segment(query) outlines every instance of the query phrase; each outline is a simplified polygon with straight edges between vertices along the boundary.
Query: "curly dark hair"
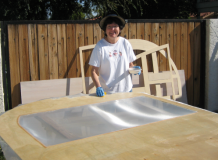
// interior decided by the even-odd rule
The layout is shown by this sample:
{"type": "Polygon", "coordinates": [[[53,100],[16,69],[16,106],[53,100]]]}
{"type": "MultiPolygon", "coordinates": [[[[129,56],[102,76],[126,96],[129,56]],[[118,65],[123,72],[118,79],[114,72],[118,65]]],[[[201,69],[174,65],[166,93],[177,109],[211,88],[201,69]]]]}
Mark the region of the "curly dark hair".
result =
{"type": "Polygon", "coordinates": [[[119,25],[120,31],[120,32],[118,36],[120,36],[121,32],[121,30],[124,28],[124,24],[123,26],[122,23],[119,18],[114,17],[110,17],[106,19],[103,25],[102,30],[105,32],[105,36],[107,36],[106,33],[106,26],[109,24],[115,23],[119,25]]]}

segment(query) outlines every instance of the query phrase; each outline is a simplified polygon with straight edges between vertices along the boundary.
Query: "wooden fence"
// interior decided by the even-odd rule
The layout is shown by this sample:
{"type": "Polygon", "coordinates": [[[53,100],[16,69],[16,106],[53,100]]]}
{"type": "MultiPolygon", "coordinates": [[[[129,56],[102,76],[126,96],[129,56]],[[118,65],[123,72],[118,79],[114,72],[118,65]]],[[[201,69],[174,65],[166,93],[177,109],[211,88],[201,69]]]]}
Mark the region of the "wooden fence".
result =
{"type": "MultiPolygon", "coordinates": [[[[21,103],[20,86],[20,81],[28,81],[54,79],[66,78],[81,77],[81,73],[78,47],[97,43],[104,35],[99,26],[97,21],[70,21],[66,22],[62,21],[55,22],[51,21],[44,21],[41,23],[36,21],[31,23],[25,22],[7,23],[7,33],[8,49],[9,59],[10,76],[11,102],[12,107],[14,107],[21,103]]],[[[151,21],[145,20],[128,20],[128,22],[120,35],[128,39],[145,39],[160,45],[168,43],[170,46],[171,56],[178,69],[184,69],[186,81],[188,104],[196,106],[200,106],[201,87],[200,84],[201,68],[200,70],[202,51],[201,45],[202,41],[202,21],[198,20],[193,21],[189,20],[180,21],[172,20],[151,21]]],[[[89,51],[84,55],[85,65],[85,75],[90,77],[90,69],[88,62],[91,52],[89,51]]],[[[159,61],[160,71],[167,70],[166,60],[160,56],[159,61]]]]}

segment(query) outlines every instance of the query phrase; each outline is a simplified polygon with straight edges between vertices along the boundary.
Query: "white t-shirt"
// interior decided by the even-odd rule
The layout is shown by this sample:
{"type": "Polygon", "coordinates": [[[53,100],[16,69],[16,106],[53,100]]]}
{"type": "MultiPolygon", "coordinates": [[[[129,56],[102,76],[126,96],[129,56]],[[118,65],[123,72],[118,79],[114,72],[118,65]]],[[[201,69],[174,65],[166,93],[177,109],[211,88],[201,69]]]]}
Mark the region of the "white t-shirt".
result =
{"type": "Polygon", "coordinates": [[[128,71],[129,67],[129,63],[134,61],[136,58],[131,45],[128,40],[122,37],[119,37],[119,40],[114,44],[107,42],[104,38],[99,41],[94,48],[90,58],[89,65],[96,66],[94,67],[99,67],[99,79],[101,86],[104,90],[104,91],[108,93],[123,92],[129,92],[132,88],[132,83],[130,75],[128,71]]]}

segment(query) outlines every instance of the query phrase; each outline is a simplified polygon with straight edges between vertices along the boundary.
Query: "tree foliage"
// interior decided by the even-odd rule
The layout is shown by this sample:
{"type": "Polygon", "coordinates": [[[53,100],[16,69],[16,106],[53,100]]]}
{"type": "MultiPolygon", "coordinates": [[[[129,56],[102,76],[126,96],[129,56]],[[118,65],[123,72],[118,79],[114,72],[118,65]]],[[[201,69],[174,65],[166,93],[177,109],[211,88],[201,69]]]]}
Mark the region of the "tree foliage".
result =
{"type": "Polygon", "coordinates": [[[48,0],[15,0],[17,1],[11,0],[1,0],[0,3],[0,19],[1,21],[8,20],[43,20],[47,18],[47,4],[48,0]]]}
{"type": "Polygon", "coordinates": [[[62,20],[79,19],[83,19],[85,18],[85,14],[82,13],[86,11],[85,10],[84,7],[76,0],[50,0],[50,5],[51,16],[51,20],[62,20]]]}
{"type": "Polygon", "coordinates": [[[76,19],[93,18],[93,13],[97,13],[97,16],[103,16],[109,11],[114,11],[119,15],[126,19],[175,19],[188,18],[191,13],[197,13],[196,4],[196,0],[79,0],[18,0],[14,1],[12,0],[0,0],[0,21],[9,20],[44,20],[48,18],[48,14],[51,20],[65,20],[76,19]]]}
{"type": "Polygon", "coordinates": [[[85,13],[89,11],[91,11],[90,10],[81,5],[78,1],[79,0],[15,0],[17,1],[11,0],[1,0],[0,3],[0,21],[13,20],[45,20],[49,18],[53,20],[61,20],[80,19],[84,19],[85,17],[85,13]]]}
{"type": "Polygon", "coordinates": [[[86,1],[91,5],[92,5],[93,10],[99,15],[103,16],[110,10],[114,11],[115,12],[124,18],[129,19],[180,19],[184,19],[188,18],[191,14],[195,14],[197,13],[196,4],[197,0],[84,0],[86,1]]]}

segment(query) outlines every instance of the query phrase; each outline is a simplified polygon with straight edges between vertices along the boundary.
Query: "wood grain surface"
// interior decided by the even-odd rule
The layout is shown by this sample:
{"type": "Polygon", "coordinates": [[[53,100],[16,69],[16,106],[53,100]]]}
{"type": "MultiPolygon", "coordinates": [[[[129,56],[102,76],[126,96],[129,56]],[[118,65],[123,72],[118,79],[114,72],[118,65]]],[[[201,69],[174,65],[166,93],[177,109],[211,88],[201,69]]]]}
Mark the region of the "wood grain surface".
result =
{"type": "Polygon", "coordinates": [[[23,160],[89,160],[176,160],[216,160],[218,156],[218,114],[204,110],[188,105],[169,100],[156,97],[141,93],[118,93],[105,96],[106,97],[97,97],[91,94],[80,97],[65,97],[57,99],[48,99],[35,102],[20,106],[13,109],[0,116],[0,121],[1,125],[0,130],[0,135],[4,140],[18,155],[23,160]],[[136,127],[109,133],[60,144],[47,147],[47,148],[44,147],[18,125],[18,120],[19,116],[24,115],[60,109],[63,108],[75,107],[90,104],[98,103],[115,100],[135,97],[137,96],[143,96],[157,99],[164,102],[173,104],[191,110],[196,111],[196,113],[183,116],[136,127]]]}

